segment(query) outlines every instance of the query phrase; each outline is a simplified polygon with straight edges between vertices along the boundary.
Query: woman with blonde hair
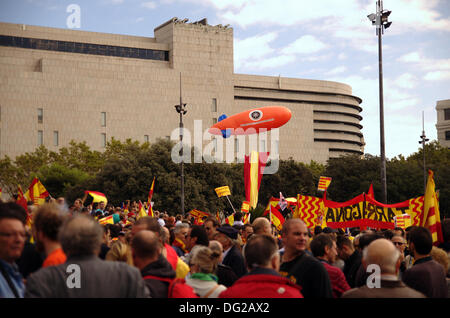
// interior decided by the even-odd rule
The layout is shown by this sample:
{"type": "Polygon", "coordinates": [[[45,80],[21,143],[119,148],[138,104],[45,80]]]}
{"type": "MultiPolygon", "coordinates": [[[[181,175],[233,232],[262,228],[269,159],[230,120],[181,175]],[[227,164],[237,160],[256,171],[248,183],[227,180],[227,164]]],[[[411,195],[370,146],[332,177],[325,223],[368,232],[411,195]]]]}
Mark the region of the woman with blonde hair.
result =
{"type": "Polygon", "coordinates": [[[218,298],[220,293],[227,289],[224,285],[218,284],[218,278],[214,273],[218,264],[220,256],[217,252],[213,252],[209,247],[202,246],[196,249],[190,260],[190,270],[191,274],[186,277],[186,283],[191,286],[198,295],[203,298],[218,298]]]}

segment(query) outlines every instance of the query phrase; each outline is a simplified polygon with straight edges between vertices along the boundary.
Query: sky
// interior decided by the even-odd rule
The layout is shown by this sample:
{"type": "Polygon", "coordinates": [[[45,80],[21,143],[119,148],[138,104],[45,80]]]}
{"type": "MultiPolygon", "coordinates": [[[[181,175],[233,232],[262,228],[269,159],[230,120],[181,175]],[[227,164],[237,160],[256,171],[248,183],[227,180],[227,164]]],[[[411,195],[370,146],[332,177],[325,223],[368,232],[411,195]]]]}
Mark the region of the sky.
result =
{"type": "MultiPolygon", "coordinates": [[[[154,28],[174,17],[194,22],[206,18],[209,25],[228,24],[233,28],[234,40],[234,73],[335,81],[351,85],[354,94],[362,99],[362,122],[366,154],[380,155],[380,145],[378,54],[378,37],[367,15],[376,12],[376,0],[216,0],[0,0],[0,21],[5,22],[61,28],[73,28],[66,21],[73,12],[67,8],[74,3],[80,8],[80,24],[78,30],[152,37],[154,28]]],[[[437,139],[436,125],[437,117],[435,106],[438,100],[450,99],[450,0],[383,0],[383,9],[392,11],[388,19],[393,23],[382,36],[385,138],[386,156],[390,159],[399,155],[407,156],[418,151],[420,137],[422,133],[422,113],[424,117],[425,134],[431,141],[437,139]]]]}

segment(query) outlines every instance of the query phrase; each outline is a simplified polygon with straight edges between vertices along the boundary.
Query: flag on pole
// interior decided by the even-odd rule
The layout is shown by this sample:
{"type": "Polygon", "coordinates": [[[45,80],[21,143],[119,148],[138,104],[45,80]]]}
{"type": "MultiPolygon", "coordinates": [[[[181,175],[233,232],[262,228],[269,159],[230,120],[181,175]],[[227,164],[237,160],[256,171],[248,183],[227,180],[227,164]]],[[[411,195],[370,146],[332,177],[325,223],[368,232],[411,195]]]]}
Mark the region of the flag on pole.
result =
{"type": "Polygon", "coordinates": [[[252,151],[249,156],[245,156],[244,169],[244,177],[245,191],[246,201],[250,201],[250,207],[255,208],[258,201],[258,197],[259,189],[263,173],[269,154],[268,152],[260,152],[252,151]]]}
{"type": "Polygon", "coordinates": [[[108,201],[106,197],[103,193],[95,191],[85,191],[85,193],[86,193],[93,197],[93,203],[101,202],[105,202],[105,206],[106,205],[108,201]]]}
{"type": "Polygon", "coordinates": [[[274,206],[269,203],[269,211],[267,211],[262,215],[265,216],[269,213],[269,218],[271,222],[276,228],[280,232],[285,221],[285,219],[281,213],[279,209],[279,205],[274,206]]]}
{"type": "Polygon", "coordinates": [[[423,214],[421,220],[421,226],[428,228],[432,234],[433,244],[436,245],[443,243],[443,237],[440,216],[438,201],[437,196],[435,191],[434,174],[432,170],[428,170],[428,177],[424,199],[424,203],[423,214]]]}
{"type": "Polygon", "coordinates": [[[45,199],[49,196],[48,192],[41,182],[35,177],[32,181],[32,182],[28,189],[24,195],[27,200],[28,201],[32,201],[34,206],[35,205],[41,205],[45,203],[45,199]]]}
{"type": "Polygon", "coordinates": [[[241,212],[245,213],[249,213],[250,203],[247,201],[243,201],[241,208],[241,212]]]}
{"type": "Polygon", "coordinates": [[[280,199],[279,204],[281,212],[282,211],[288,206],[288,203],[280,191],[280,199]]]}
{"type": "Polygon", "coordinates": [[[371,184],[368,191],[367,196],[375,200],[373,186],[373,184],[371,184]]]}
{"type": "Polygon", "coordinates": [[[221,187],[215,188],[215,191],[219,198],[225,196],[227,196],[231,195],[231,192],[228,186],[223,186],[221,187]]]}
{"type": "Polygon", "coordinates": [[[329,177],[320,176],[320,177],[318,185],[318,191],[326,191],[332,180],[332,179],[333,178],[329,177]]]}
{"type": "Polygon", "coordinates": [[[152,184],[149,191],[147,204],[148,206],[148,216],[154,217],[154,215],[152,207],[151,200],[153,195],[155,180],[156,177],[153,178],[152,184]]]}
{"type": "Polygon", "coordinates": [[[249,224],[250,222],[250,213],[244,213],[242,218],[242,222],[245,224],[249,224]]]}
{"type": "Polygon", "coordinates": [[[230,225],[231,227],[234,223],[234,214],[232,214],[225,219],[225,223],[230,225]]]}

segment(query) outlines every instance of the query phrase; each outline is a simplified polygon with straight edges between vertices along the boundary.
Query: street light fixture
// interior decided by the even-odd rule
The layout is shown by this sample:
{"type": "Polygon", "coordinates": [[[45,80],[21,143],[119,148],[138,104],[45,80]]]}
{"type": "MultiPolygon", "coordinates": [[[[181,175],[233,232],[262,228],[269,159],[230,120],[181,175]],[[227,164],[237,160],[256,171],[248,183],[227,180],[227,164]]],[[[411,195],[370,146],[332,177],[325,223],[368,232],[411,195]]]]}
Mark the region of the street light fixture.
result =
{"type": "Polygon", "coordinates": [[[383,10],[383,5],[381,0],[376,1],[376,13],[372,13],[367,16],[370,21],[372,21],[372,25],[376,25],[376,34],[378,37],[378,45],[379,67],[379,89],[380,111],[380,146],[381,168],[381,177],[382,195],[383,203],[387,203],[387,193],[386,170],[385,144],[384,123],[384,114],[383,91],[383,84],[382,61],[382,34],[384,33],[384,29],[387,29],[393,23],[388,21],[388,17],[391,13],[391,11],[383,10]]]}
{"type": "Polygon", "coordinates": [[[184,217],[185,213],[184,198],[184,170],[183,139],[183,117],[187,112],[186,108],[186,104],[182,102],[182,95],[181,76],[181,72],[180,75],[180,104],[174,106],[176,110],[180,115],[180,120],[179,124],[180,132],[180,143],[181,147],[180,151],[181,163],[180,162],[181,168],[181,193],[180,197],[181,205],[181,213],[184,217]]]}
{"type": "Polygon", "coordinates": [[[424,194],[426,190],[427,178],[426,166],[425,155],[425,143],[430,140],[428,139],[427,139],[425,134],[424,127],[424,112],[422,112],[422,116],[423,128],[422,135],[420,136],[421,140],[418,143],[423,145],[423,164],[424,182],[424,194]]]}

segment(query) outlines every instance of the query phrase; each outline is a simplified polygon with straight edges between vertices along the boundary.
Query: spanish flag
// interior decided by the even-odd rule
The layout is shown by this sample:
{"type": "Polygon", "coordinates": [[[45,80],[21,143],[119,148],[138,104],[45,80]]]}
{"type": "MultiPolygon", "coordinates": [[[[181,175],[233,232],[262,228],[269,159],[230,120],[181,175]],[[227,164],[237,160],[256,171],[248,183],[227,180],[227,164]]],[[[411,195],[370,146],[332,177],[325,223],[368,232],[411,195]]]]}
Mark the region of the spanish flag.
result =
{"type": "Polygon", "coordinates": [[[265,165],[268,159],[269,153],[267,152],[260,152],[252,151],[249,156],[245,156],[244,169],[244,175],[245,191],[246,201],[250,202],[250,207],[255,208],[258,201],[258,197],[259,189],[265,165]]]}
{"type": "Polygon", "coordinates": [[[251,204],[247,201],[243,201],[241,208],[241,212],[245,213],[249,213],[249,208],[250,208],[249,204],[251,204]]]}
{"type": "Polygon", "coordinates": [[[420,225],[429,229],[432,235],[433,243],[434,245],[438,245],[443,242],[443,237],[440,216],[438,200],[435,190],[434,175],[432,171],[428,169],[428,177],[426,189],[424,199],[424,205],[423,212],[420,225]]]}
{"type": "Polygon", "coordinates": [[[285,219],[282,215],[279,209],[279,205],[278,204],[274,206],[269,202],[269,207],[268,205],[269,211],[264,212],[263,216],[266,216],[270,211],[270,219],[271,223],[275,226],[278,231],[281,231],[283,225],[285,221],[285,219]]]}
{"type": "Polygon", "coordinates": [[[93,203],[101,202],[105,202],[105,206],[106,205],[108,201],[106,197],[103,193],[95,191],[85,191],[85,193],[86,193],[93,197],[93,203]]]}
{"type": "Polygon", "coordinates": [[[333,178],[329,177],[320,176],[320,177],[318,185],[318,191],[326,191],[332,180],[332,179],[333,178]]]}
{"type": "Polygon", "coordinates": [[[149,191],[147,205],[148,203],[148,216],[153,217],[154,217],[153,209],[152,208],[151,201],[153,194],[154,190],[155,178],[157,177],[154,177],[152,184],[149,191]]]}
{"type": "Polygon", "coordinates": [[[25,194],[24,194],[26,199],[33,202],[33,205],[37,205],[39,206],[45,203],[45,199],[49,196],[48,192],[41,182],[35,177],[32,182],[25,194]]]}

